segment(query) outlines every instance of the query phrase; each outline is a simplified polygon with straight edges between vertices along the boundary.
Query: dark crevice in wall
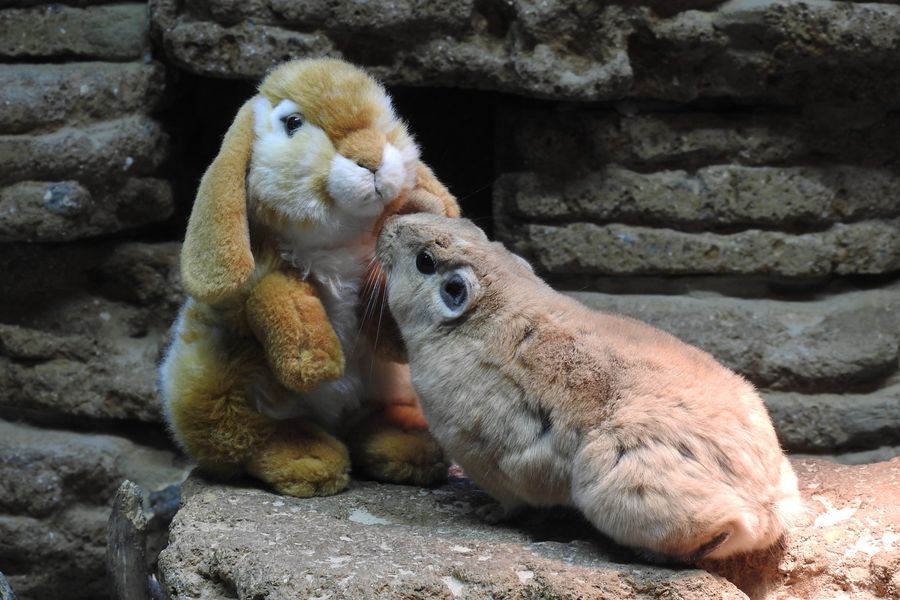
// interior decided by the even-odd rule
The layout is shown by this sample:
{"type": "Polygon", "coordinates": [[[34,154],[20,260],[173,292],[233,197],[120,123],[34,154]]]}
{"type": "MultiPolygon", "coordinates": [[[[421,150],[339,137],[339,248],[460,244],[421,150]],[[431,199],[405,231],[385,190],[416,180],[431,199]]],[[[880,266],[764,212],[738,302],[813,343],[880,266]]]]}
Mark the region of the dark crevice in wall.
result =
{"type": "Polygon", "coordinates": [[[739,299],[756,299],[799,302],[822,300],[849,292],[883,289],[892,285],[900,285],[900,272],[874,275],[852,275],[803,279],[760,275],[619,275],[584,275],[544,274],[546,281],[558,289],[570,291],[593,291],[611,294],[673,295],[677,296],[710,294],[739,299]]]}
{"type": "Polygon", "coordinates": [[[125,438],[138,445],[158,450],[176,450],[162,424],[145,422],[134,420],[105,419],[56,414],[47,412],[24,409],[17,406],[0,404],[0,419],[14,423],[19,422],[42,428],[62,430],[93,435],[106,435],[125,438]]]}

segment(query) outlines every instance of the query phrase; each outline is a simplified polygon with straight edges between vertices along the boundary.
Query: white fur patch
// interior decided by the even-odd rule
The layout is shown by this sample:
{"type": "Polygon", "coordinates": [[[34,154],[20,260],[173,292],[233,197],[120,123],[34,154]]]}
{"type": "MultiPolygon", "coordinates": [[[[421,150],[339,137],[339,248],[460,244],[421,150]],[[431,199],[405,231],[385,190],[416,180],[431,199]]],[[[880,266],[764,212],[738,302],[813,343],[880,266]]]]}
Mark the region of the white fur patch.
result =
{"type": "Polygon", "coordinates": [[[328,192],[339,207],[346,212],[360,215],[373,217],[379,214],[385,204],[375,187],[375,174],[340,154],[336,154],[332,159],[330,172],[327,185],[328,192]]]}
{"type": "Polygon", "coordinates": [[[402,156],[399,150],[389,143],[385,145],[383,152],[382,162],[375,174],[375,186],[381,197],[389,200],[395,198],[400,192],[404,184],[404,180],[406,175],[406,170],[402,156]]]}

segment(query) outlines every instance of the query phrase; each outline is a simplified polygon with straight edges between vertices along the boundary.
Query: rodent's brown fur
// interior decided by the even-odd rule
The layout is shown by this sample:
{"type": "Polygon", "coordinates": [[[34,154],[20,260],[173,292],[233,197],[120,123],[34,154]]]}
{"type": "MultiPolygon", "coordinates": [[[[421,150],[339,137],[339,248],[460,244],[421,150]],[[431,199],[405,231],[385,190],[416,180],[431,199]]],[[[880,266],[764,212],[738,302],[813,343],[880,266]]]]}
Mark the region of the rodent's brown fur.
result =
{"type": "Polygon", "coordinates": [[[721,557],[774,545],[802,509],[792,468],[783,454],[762,401],[750,383],[717,362],[712,356],[644,323],[621,316],[595,312],[550,288],[520,259],[487,238],[469,222],[424,215],[411,215],[389,219],[378,241],[378,256],[388,274],[388,301],[409,355],[413,381],[435,438],[465,471],[508,511],[520,506],[575,505],[597,528],[622,544],[684,560],[721,557]],[[468,301],[458,312],[440,298],[452,279],[465,282],[468,301]],[[416,254],[425,251],[437,264],[435,274],[420,273],[416,266],[416,254]]]}

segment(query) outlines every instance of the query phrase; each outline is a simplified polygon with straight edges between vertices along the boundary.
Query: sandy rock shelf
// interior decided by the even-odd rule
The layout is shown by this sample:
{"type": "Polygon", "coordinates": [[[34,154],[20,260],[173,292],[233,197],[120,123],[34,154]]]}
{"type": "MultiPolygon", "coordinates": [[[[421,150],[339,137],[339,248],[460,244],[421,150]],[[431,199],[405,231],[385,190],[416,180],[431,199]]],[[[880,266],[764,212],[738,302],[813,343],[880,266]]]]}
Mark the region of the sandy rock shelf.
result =
{"type": "Polygon", "coordinates": [[[259,600],[281,598],[726,598],[900,598],[900,460],[852,467],[811,460],[794,462],[810,509],[809,523],[795,531],[784,550],[697,569],[670,569],[641,563],[634,556],[593,532],[578,516],[562,511],[533,512],[503,527],[484,525],[474,512],[489,499],[465,479],[452,478],[441,488],[429,489],[355,482],[349,491],[334,497],[301,500],[277,496],[246,484],[234,486],[214,484],[194,476],[184,486],[183,506],[171,524],[169,545],[158,560],[163,589],[170,598],[234,598],[259,600]]]}

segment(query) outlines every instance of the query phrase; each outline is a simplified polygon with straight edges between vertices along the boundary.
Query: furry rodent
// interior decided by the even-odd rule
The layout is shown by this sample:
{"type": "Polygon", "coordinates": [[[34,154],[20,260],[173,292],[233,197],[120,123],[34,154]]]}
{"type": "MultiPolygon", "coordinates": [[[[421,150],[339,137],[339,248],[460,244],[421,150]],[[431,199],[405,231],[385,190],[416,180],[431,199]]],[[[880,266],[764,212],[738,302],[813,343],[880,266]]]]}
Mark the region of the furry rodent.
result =
{"type": "Polygon", "coordinates": [[[603,533],[621,544],[685,561],[707,558],[717,559],[774,545],[803,510],[794,473],[780,447],[766,409],[752,385],[717,362],[712,356],[638,320],[593,311],[552,289],[534,274],[527,262],[492,241],[470,222],[426,215],[389,218],[379,238],[376,252],[387,275],[388,305],[405,343],[414,384],[435,439],[466,473],[509,511],[521,506],[574,506],[603,533]]]}

